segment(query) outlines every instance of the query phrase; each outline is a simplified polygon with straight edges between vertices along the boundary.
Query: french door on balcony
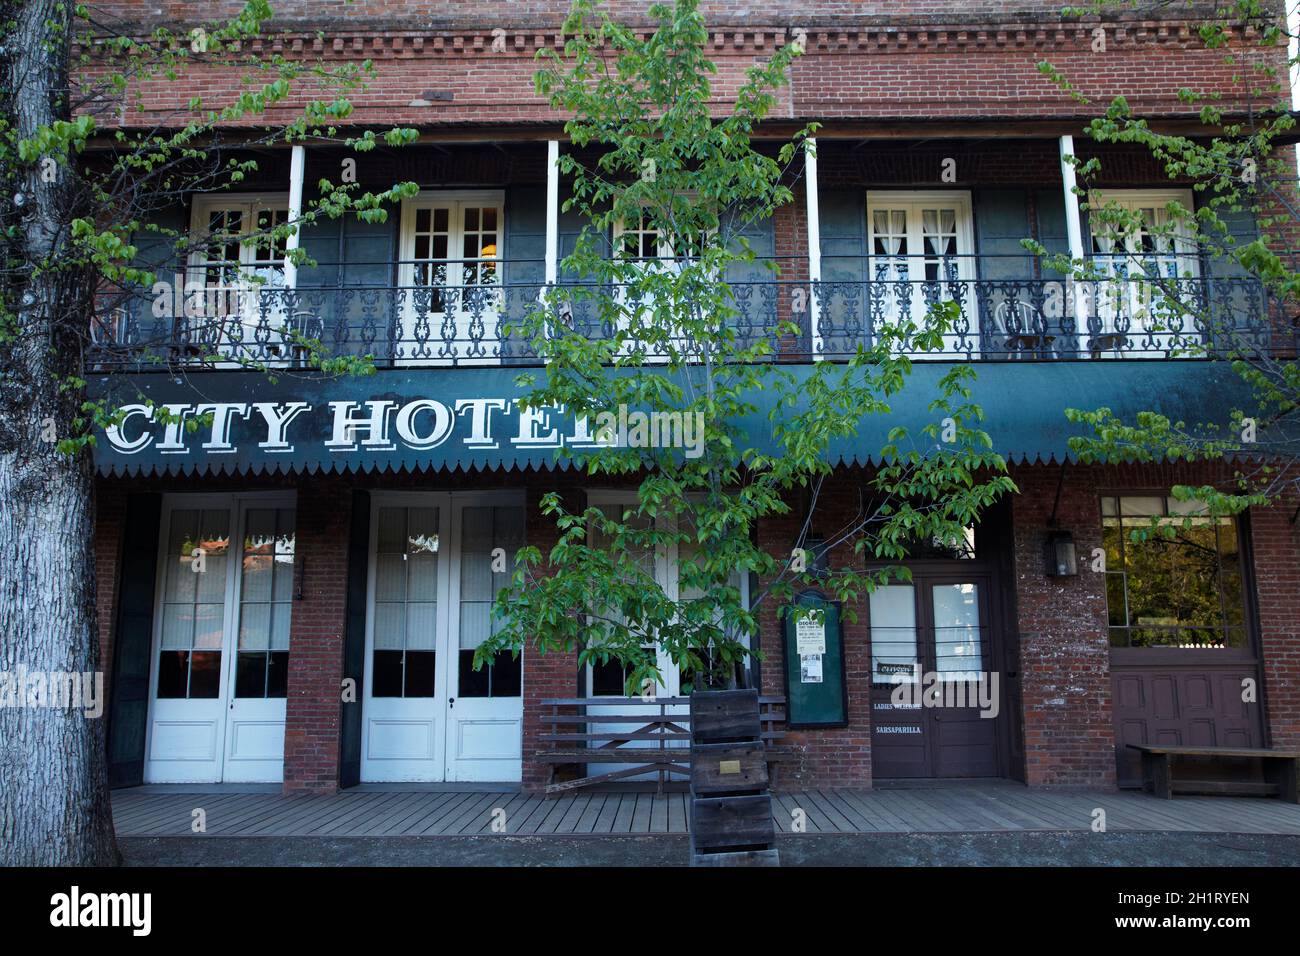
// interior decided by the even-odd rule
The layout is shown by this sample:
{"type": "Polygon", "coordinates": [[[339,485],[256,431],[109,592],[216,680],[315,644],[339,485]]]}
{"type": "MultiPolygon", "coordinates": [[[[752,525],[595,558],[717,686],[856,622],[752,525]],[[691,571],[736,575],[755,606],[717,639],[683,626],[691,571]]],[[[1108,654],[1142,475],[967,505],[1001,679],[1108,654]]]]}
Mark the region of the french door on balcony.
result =
{"type": "Polygon", "coordinates": [[[1098,355],[1164,354],[1200,339],[1192,317],[1197,314],[1199,263],[1187,226],[1169,213],[1169,204],[1176,203],[1189,212],[1194,209],[1191,190],[1172,189],[1168,190],[1096,190],[1089,197],[1093,262],[1100,274],[1110,277],[1092,285],[1091,302],[1085,301],[1090,349],[1098,355]],[[1123,229],[1124,222],[1104,222],[1101,211],[1108,207],[1125,217],[1133,228],[1123,229]]]}
{"type": "MultiPolygon", "coordinates": [[[[932,304],[956,300],[968,322],[975,314],[974,294],[971,284],[975,277],[970,193],[951,191],[925,192],[869,191],[867,195],[867,221],[870,258],[868,317],[873,328],[896,324],[908,317],[920,328],[932,304]]],[[[946,335],[944,353],[967,352],[979,347],[973,330],[964,335],[956,331],[946,335]]]]}
{"type": "Polygon", "coordinates": [[[497,591],[506,584],[524,537],[524,506],[518,494],[387,493],[374,495],[372,508],[361,775],[364,781],[514,781],[521,778],[522,660],[505,652],[479,671],[473,668],[474,651],[498,624],[490,610],[497,591]]]}
{"type": "Polygon", "coordinates": [[[259,495],[174,495],[164,499],[150,685],[149,711],[144,782],[276,782],[282,779],[295,552],[295,516],[293,496],[259,495]]]}
{"type": "Polygon", "coordinates": [[[397,364],[496,364],[500,359],[499,325],[502,302],[499,266],[504,237],[504,201],[500,191],[428,193],[403,202],[401,233],[397,327],[392,353],[397,364]]]}
{"type": "Polygon", "coordinates": [[[189,258],[184,291],[184,316],[177,318],[185,330],[189,348],[202,355],[215,356],[218,367],[237,367],[242,362],[273,362],[288,358],[290,332],[285,328],[286,308],[274,290],[284,288],[285,243],[282,238],[271,240],[270,232],[288,221],[287,196],[259,195],[198,196],[192,210],[191,235],[201,242],[189,258]]]}

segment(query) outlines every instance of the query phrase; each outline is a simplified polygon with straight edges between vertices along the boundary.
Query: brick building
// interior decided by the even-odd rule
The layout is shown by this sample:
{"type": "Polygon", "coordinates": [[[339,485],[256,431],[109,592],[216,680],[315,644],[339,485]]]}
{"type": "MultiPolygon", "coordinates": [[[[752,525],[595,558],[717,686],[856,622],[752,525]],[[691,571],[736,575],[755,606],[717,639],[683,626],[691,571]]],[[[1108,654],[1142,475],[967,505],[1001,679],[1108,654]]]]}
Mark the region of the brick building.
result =
{"type": "MultiPolygon", "coordinates": [[[[846,355],[879,323],[939,296],[958,299],[966,323],[937,362],[978,362],[977,395],[1021,493],[989,512],[964,545],[915,555],[912,582],[875,593],[843,629],[846,725],[788,731],[798,757],[782,776],[787,785],[862,786],[897,777],[1003,777],[1036,786],[1106,788],[1136,783],[1128,741],[1300,746],[1300,547],[1293,500],[1232,520],[1202,520],[1173,546],[1141,549],[1124,541],[1125,524],[1180,512],[1170,487],[1225,478],[1210,466],[1099,467],[1070,461],[1065,407],[1154,408],[1188,420],[1225,421],[1243,386],[1215,363],[1170,358],[1180,340],[1124,293],[1077,305],[1019,240],[1102,262],[1117,255],[1081,214],[1062,155],[1100,156],[1102,194],[1155,217],[1168,200],[1200,201],[1137,149],[1097,148],[1076,134],[1095,111],[1060,92],[1035,67],[1048,58],[1097,104],[1122,93],[1136,112],[1189,135],[1205,131],[1177,91],[1188,85],[1221,90],[1227,112],[1249,106],[1221,53],[1205,49],[1188,11],[1168,9],[1157,19],[1062,21],[1055,2],[705,2],[722,106],[744,69],[802,30],[808,41],[765,137],[776,143],[807,121],[821,121],[816,158],[797,169],[794,203],[752,232],[753,248],[781,263],[781,280],[744,275],[755,324],[789,316],[790,291],[803,287],[815,304],[781,360],[796,364],[846,355]],[[933,671],[963,652],[1001,676],[998,717],[988,720],[890,703],[891,673],[933,671]],[[1050,576],[1043,553],[1050,532],[1071,533],[1078,573],[1050,576]],[[1106,549],[1106,570],[1092,570],[1096,548],[1106,549]]],[[[526,416],[513,405],[513,376],[529,355],[499,330],[558,275],[581,224],[560,210],[566,189],[553,160],[566,147],[561,123],[532,88],[536,50],[554,43],[565,3],[464,4],[367,0],[277,4],[282,39],[266,50],[377,64],[377,80],[355,99],[357,126],[417,126],[418,145],[368,154],[356,169],[366,185],[415,180],[422,191],[384,224],[348,218],[315,225],[297,237],[318,265],[297,270],[233,245],[176,265],[177,273],[207,277],[229,265],[270,272],[273,286],[215,347],[288,369],[298,360],[283,324],[301,320],[334,351],[377,356],[377,375],[345,385],[304,374],[280,379],[214,366],[172,376],[128,363],[133,337],[157,337],[149,315],[126,316],[96,361],[181,416],[215,412],[214,425],[189,434],[138,405],[97,450],[100,629],[111,694],[109,743],[113,782],[280,781],[286,790],[325,791],[371,781],[514,781],[541,788],[550,768],[536,758],[549,698],[612,700],[607,677],[565,655],[532,652],[477,673],[464,665],[482,634],[492,587],[467,558],[527,541],[545,550],[556,534],[537,501],[556,488],[577,501],[616,503],[629,489],[594,486],[554,465],[553,449],[576,436],[562,415],[526,416]],[[451,267],[492,281],[488,297],[446,279],[451,267]]],[[[288,215],[350,156],[339,148],[265,150],[241,192],[195,195],[164,224],[199,233],[288,215]]],[[[1229,264],[1174,247],[1141,251],[1157,267],[1177,270],[1204,308],[1262,336],[1275,335],[1261,290],[1229,264]]],[[[830,535],[855,508],[878,441],[864,434],[813,514],[813,533],[830,535]]],[[[754,678],[771,694],[786,692],[781,626],[766,612],[754,678]]],[[[187,23],[192,4],[121,2],[100,5],[129,24],[187,23]]],[[[212,101],[233,92],[238,78],[194,64],[183,82],[212,101]]],[[[165,118],[177,88],[160,83],[132,124],[165,118]]],[[[181,321],[169,330],[173,370],[198,351],[181,321]]],[[[759,534],[778,548],[793,530],[774,521],[759,534]]],[[[644,18],[642,2],[612,3],[623,18],[644,18]]],[[[203,14],[233,13],[242,3],[220,0],[203,14]]],[[[1244,214],[1233,228],[1247,238],[1257,227],[1244,214]]]]}

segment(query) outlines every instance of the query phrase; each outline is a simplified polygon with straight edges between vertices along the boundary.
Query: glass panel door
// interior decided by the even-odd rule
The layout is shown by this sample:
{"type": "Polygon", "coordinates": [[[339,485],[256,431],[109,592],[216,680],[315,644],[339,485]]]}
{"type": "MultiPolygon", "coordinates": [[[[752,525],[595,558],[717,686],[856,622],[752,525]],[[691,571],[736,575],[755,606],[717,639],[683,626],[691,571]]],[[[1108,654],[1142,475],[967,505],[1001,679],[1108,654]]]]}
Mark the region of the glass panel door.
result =
{"type": "Polygon", "coordinates": [[[1094,191],[1089,204],[1094,211],[1110,207],[1127,219],[1123,222],[1108,222],[1096,211],[1090,215],[1093,260],[1098,271],[1114,279],[1097,283],[1091,304],[1094,351],[1115,355],[1145,352],[1163,354],[1196,340],[1198,334],[1192,316],[1196,314],[1199,264],[1186,226],[1169,215],[1168,203],[1176,202],[1189,211],[1194,207],[1190,191],[1094,191]]]}
{"type": "Polygon", "coordinates": [[[367,639],[367,662],[363,708],[362,780],[391,781],[442,781],[445,697],[446,571],[443,548],[448,536],[446,495],[422,495],[417,497],[375,497],[372,514],[371,576],[367,639]]]}
{"type": "Polygon", "coordinates": [[[268,506],[252,503],[242,510],[242,542],[240,566],[237,570],[238,616],[230,682],[232,693],[227,712],[226,754],[223,780],[231,782],[279,781],[283,775],[283,749],[290,650],[290,626],[294,589],[295,509],[285,506],[268,506]]]}
{"type": "Polygon", "coordinates": [[[295,535],[292,498],[176,495],[164,500],[149,727],[145,771],[145,782],[273,782],[282,779],[295,535]],[[243,532],[231,541],[234,528],[243,532]]]}
{"type": "Polygon", "coordinates": [[[522,658],[508,651],[499,652],[492,663],[475,670],[472,663],[476,649],[501,626],[490,610],[498,592],[509,584],[518,551],[524,544],[525,509],[522,504],[485,496],[453,500],[453,539],[456,543],[452,591],[458,595],[458,610],[455,614],[457,657],[454,673],[449,674],[447,733],[447,780],[508,782],[520,779],[522,748],[522,658]]]}
{"type": "Polygon", "coordinates": [[[878,778],[997,776],[999,772],[998,733],[1000,728],[1001,682],[989,676],[988,611],[983,602],[989,586],[984,579],[930,577],[914,572],[912,584],[893,584],[873,591],[869,601],[872,663],[873,765],[878,778]]]}
{"type": "Polygon", "coordinates": [[[394,345],[394,358],[400,363],[443,364],[494,364],[500,360],[499,317],[502,304],[500,265],[505,210],[499,198],[457,198],[451,194],[410,200],[404,205],[400,279],[402,294],[398,340],[394,345]]]}
{"type": "Polygon", "coordinates": [[[274,290],[283,289],[286,238],[270,235],[288,221],[287,202],[273,197],[203,199],[196,203],[191,231],[203,244],[190,256],[185,294],[186,324],[192,347],[204,354],[228,355],[230,362],[216,362],[217,367],[236,367],[243,361],[276,361],[286,357],[289,331],[286,325],[287,310],[282,295],[274,290]]]}

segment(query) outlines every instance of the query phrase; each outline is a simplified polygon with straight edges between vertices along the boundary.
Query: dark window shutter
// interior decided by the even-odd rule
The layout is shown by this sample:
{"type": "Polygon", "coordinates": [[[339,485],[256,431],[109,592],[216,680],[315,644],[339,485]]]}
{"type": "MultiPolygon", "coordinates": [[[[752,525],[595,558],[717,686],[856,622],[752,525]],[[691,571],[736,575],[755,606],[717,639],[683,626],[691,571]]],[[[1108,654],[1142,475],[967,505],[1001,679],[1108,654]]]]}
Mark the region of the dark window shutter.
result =
{"type": "Polygon", "coordinates": [[[157,494],[133,494],[128,497],[119,568],[119,598],[114,633],[112,691],[107,729],[107,750],[110,787],[142,785],[148,714],[152,635],[161,506],[161,496],[157,494]]]}
{"type": "Polygon", "coordinates": [[[356,490],[353,494],[348,558],[343,675],[355,681],[356,701],[342,703],[340,751],[340,786],[346,788],[360,784],[360,775],[365,649],[369,545],[370,501],[368,491],[356,490]]]}

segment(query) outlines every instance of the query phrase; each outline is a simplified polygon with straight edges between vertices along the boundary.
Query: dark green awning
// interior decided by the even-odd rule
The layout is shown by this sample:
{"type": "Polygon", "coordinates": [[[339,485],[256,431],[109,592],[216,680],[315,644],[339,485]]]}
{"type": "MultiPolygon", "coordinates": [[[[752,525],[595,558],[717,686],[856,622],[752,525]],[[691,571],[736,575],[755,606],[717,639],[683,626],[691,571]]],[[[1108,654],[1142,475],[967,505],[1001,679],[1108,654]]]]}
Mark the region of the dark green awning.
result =
{"type": "MultiPolygon", "coordinates": [[[[487,367],[383,370],[365,377],[326,377],[316,373],[278,373],[275,382],[259,371],[213,371],[178,377],[158,373],[91,381],[91,394],[128,408],[130,415],[114,435],[97,435],[96,468],[102,475],[200,474],[557,468],[556,447],[591,438],[571,416],[550,409],[539,417],[519,414],[516,368],[487,367]],[[189,416],[213,412],[214,422],[192,433],[155,423],[139,395],[189,416]],[[349,421],[372,419],[380,427],[348,426],[349,421]]],[[[1249,409],[1252,393],[1239,376],[1223,363],[1188,361],[1078,361],[979,363],[973,392],[997,451],[1013,462],[1061,461],[1069,457],[1067,439],[1083,431],[1065,419],[1064,409],[1107,406],[1126,420],[1147,409],[1188,423],[1228,424],[1233,409],[1249,409]]],[[[938,416],[927,410],[950,363],[917,362],[903,392],[891,399],[892,413],[865,419],[856,438],[831,448],[836,463],[870,464],[893,427],[903,425],[915,436],[938,416]]],[[[754,446],[773,451],[766,417],[774,398],[760,394],[754,401],[759,410],[742,424],[754,446]]],[[[797,375],[810,375],[810,367],[793,369],[797,375]]]]}

